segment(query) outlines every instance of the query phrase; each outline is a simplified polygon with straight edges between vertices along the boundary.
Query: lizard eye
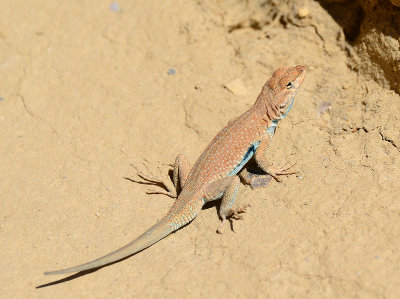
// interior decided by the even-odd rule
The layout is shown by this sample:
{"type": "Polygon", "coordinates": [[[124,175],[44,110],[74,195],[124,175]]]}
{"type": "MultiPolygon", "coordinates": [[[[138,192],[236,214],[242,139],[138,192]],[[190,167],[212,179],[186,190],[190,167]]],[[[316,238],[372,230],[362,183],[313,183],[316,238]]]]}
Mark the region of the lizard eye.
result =
{"type": "Polygon", "coordinates": [[[289,82],[286,86],[287,89],[291,89],[293,87],[293,83],[291,82],[289,82]]]}

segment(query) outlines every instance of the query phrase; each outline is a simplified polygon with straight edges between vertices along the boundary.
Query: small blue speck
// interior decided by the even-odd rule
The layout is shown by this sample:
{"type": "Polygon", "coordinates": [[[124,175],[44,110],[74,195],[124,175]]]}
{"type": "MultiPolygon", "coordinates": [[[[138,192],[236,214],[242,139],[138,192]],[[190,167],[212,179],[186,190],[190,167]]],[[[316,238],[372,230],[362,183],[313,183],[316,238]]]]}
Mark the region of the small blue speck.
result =
{"type": "Polygon", "coordinates": [[[379,255],[377,255],[373,258],[378,259],[379,259],[379,255]]]}
{"type": "Polygon", "coordinates": [[[176,72],[176,70],[172,68],[170,68],[167,72],[168,75],[174,75],[176,72]]]}
{"type": "Polygon", "coordinates": [[[0,101],[4,100],[4,98],[2,97],[0,97],[0,101]]]}
{"type": "Polygon", "coordinates": [[[118,3],[116,2],[112,2],[110,6],[110,10],[114,12],[116,12],[120,11],[120,7],[118,3]]]}

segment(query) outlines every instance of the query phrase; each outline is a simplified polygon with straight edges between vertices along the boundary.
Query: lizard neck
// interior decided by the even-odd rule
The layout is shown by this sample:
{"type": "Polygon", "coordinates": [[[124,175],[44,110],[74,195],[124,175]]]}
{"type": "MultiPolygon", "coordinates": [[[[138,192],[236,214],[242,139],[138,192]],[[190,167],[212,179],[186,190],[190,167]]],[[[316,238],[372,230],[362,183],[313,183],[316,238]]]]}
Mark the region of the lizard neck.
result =
{"type": "Polygon", "coordinates": [[[267,128],[276,127],[277,122],[279,121],[281,117],[279,109],[275,103],[273,91],[267,88],[262,90],[255,103],[251,109],[256,113],[259,114],[260,119],[262,119],[265,123],[267,128]]]}

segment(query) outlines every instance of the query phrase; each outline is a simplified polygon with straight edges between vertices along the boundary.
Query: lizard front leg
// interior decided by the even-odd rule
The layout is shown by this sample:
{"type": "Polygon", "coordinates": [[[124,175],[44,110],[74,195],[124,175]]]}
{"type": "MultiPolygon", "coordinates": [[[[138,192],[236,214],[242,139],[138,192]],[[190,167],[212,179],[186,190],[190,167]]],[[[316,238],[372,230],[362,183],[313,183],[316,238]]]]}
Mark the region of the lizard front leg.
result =
{"type": "Polygon", "coordinates": [[[296,171],[289,171],[295,164],[290,165],[286,163],[281,166],[274,166],[266,157],[266,153],[271,142],[272,136],[268,133],[264,135],[264,136],[255,152],[255,158],[256,162],[260,168],[275,179],[276,181],[281,182],[281,179],[277,176],[282,175],[289,175],[296,174],[296,171]]]}
{"type": "Polygon", "coordinates": [[[163,194],[173,198],[176,198],[180,191],[183,187],[189,174],[191,167],[189,163],[185,157],[180,153],[176,158],[173,166],[173,170],[172,181],[170,180],[169,175],[166,179],[154,176],[153,174],[147,175],[138,170],[136,166],[132,165],[137,171],[137,175],[144,181],[140,181],[132,180],[138,183],[160,186],[166,190],[166,192],[162,191],[153,190],[149,190],[146,194],[163,194]]]}

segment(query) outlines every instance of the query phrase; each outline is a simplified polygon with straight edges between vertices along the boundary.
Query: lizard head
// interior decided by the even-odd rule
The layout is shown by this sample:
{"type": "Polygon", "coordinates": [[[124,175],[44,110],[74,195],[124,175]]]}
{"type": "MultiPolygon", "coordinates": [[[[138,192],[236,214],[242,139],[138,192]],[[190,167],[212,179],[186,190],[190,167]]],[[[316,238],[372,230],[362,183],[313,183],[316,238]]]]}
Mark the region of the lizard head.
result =
{"type": "Polygon", "coordinates": [[[293,104],[295,96],[304,79],[306,72],[306,67],[299,65],[295,67],[285,67],[277,69],[273,74],[272,77],[265,85],[262,93],[267,92],[272,93],[273,96],[271,100],[267,103],[269,115],[272,120],[278,120],[282,119],[287,115],[291,108],[293,104]]]}

